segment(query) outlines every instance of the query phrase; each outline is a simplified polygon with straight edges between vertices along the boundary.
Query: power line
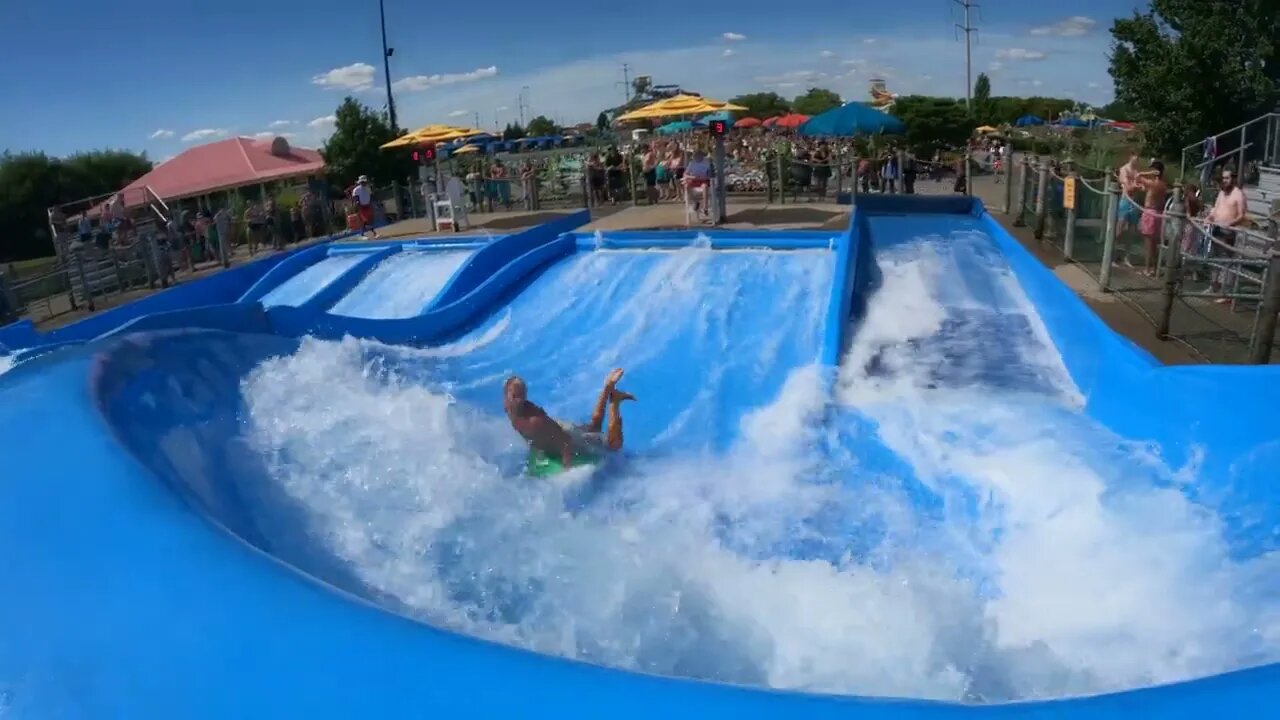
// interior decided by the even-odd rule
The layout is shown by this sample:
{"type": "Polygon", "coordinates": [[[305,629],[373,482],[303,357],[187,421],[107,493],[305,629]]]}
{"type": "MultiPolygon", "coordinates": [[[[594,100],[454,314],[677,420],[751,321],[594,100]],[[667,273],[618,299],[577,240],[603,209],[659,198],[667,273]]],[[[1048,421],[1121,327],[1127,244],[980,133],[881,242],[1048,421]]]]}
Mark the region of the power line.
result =
{"type": "Polygon", "coordinates": [[[971,0],[951,0],[964,9],[964,25],[957,24],[955,28],[965,34],[966,86],[966,109],[971,110],[973,85],[971,55],[972,37],[978,30],[972,23],[971,16],[972,11],[980,6],[971,0]]]}

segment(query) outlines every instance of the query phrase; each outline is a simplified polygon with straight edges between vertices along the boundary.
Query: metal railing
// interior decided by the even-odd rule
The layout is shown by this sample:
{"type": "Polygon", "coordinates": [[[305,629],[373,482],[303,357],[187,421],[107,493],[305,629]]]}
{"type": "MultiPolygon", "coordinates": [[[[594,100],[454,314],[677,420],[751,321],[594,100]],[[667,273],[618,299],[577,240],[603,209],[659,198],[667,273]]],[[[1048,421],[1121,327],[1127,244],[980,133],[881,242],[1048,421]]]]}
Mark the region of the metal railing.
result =
{"type": "Polygon", "coordinates": [[[1211,174],[1213,166],[1233,160],[1238,172],[1243,174],[1249,159],[1249,150],[1261,147],[1262,151],[1260,158],[1265,164],[1275,164],[1280,157],[1280,113],[1273,112],[1258,117],[1183,148],[1181,156],[1180,178],[1185,179],[1189,168],[1196,170],[1202,180],[1211,174]],[[1211,158],[1204,158],[1205,145],[1211,141],[1218,143],[1225,140],[1236,145],[1224,153],[1217,153],[1211,158]]]}
{"type": "Polygon", "coordinates": [[[1275,311],[1280,308],[1280,285],[1275,238],[1246,226],[1219,228],[1210,223],[1198,198],[1184,198],[1182,184],[1170,185],[1167,202],[1159,208],[1147,208],[1124,192],[1114,177],[1106,176],[1101,183],[1085,180],[1074,168],[1034,158],[1019,160],[1011,210],[1014,224],[1032,228],[1036,238],[1057,248],[1066,260],[1083,269],[1095,281],[1098,290],[1124,300],[1147,316],[1160,338],[1182,341],[1207,361],[1269,363],[1275,341],[1275,311]],[[1201,209],[1190,217],[1185,209],[1190,205],[1201,209]]]}

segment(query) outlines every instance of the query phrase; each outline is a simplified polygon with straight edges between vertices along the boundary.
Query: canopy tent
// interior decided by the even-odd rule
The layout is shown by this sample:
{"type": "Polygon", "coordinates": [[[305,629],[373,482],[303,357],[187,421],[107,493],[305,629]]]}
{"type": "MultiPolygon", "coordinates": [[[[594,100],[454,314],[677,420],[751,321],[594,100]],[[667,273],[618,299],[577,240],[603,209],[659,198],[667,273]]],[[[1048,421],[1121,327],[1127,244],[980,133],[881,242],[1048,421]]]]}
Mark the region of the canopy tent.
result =
{"type": "Polygon", "coordinates": [[[975,132],[979,134],[988,134],[998,132],[998,128],[988,125],[983,125],[976,128],[975,132]]]}
{"type": "Polygon", "coordinates": [[[636,110],[624,114],[616,118],[616,122],[647,119],[656,119],[692,115],[701,115],[722,111],[745,111],[745,107],[703,97],[682,94],[660,100],[636,110]]]}
{"type": "Polygon", "coordinates": [[[1091,127],[1091,123],[1082,119],[1076,118],[1062,118],[1055,124],[1063,127],[1082,128],[1091,127]]]}
{"type": "Polygon", "coordinates": [[[1046,122],[1037,116],[1029,114],[1021,117],[1014,121],[1014,125],[1018,127],[1038,126],[1042,125],[1046,122]]]}
{"type": "Polygon", "coordinates": [[[480,130],[469,128],[436,124],[422,127],[396,139],[382,145],[381,149],[387,149],[410,146],[438,143],[487,134],[480,130]]]}
{"type": "Polygon", "coordinates": [[[803,136],[830,136],[845,137],[863,134],[885,133],[890,134],[903,134],[906,130],[906,126],[901,120],[894,116],[861,103],[849,102],[841,106],[815,116],[799,126],[799,134],[803,136]]]}
{"type": "Polygon", "coordinates": [[[752,117],[744,117],[734,122],[733,127],[737,129],[743,129],[757,127],[763,123],[760,119],[752,117]]]}
{"type": "Polygon", "coordinates": [[[684,132],[688,132],[694,129],[695,123],[691,121],[676,121],[661,126],[656,129],[657,133],[661,135],[666,135],[684,132]]]}

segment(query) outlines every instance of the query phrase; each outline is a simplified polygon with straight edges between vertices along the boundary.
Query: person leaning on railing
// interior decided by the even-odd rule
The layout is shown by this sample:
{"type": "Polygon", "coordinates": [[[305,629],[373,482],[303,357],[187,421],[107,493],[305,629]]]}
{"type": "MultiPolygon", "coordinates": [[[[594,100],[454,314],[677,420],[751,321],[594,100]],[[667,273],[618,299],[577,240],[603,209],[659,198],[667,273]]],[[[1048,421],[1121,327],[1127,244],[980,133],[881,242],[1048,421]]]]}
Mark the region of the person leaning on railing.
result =
{"type": "MultiPolygon", "coordinates": [[[[1222,246],[1232,247],[1236,244],[1237,234],[1247,221],[1248,208],[1245,193],[1234,181],[1234,173],[1230,170],[1224,170],[1220,182],[1220,191],[1209,216],[1207,230],[1209,235],[1219,242],[1211,245],[1209,256],[1219,256],[1228,254],[1229,250],[1224,250],[1222,246]]],[[[1211,284],[1211,291],[1220,292],[1226,272],[1221,270],[1215,274],[1211,284]]],[[[1227,298],[1220,298],[1214,302],[1222,304],[1232,302],[1227,298]]]]}

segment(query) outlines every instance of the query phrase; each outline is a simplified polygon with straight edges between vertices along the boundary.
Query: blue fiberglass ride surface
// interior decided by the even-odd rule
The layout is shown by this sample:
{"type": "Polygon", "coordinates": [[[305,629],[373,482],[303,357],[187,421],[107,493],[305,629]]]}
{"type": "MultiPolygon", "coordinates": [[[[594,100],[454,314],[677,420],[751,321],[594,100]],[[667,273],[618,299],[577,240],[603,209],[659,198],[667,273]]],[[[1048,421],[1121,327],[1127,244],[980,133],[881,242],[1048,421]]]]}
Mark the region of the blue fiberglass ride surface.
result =
{"type": "Polygon", "coordinates": [[[458,269],[472,254],[470,250],[448,251],[423,251],[407,250],[385,259],[342,299],[328,311],[334,315],[375,319],[412,317],[421,313],[443,288],[458,269]]]}
{"type": "Polygon", "coordinates": [[[26,549],[0,564],[1,597],[0,708],[20,717],[418,716],[633,717],[1262,717],[1278,685],[1274,666],[1089,698],[988,705],[852,697],[872,694],[986,702],[1119,690],[1273,660],[1267,638],[1238,634],[1241,617],[1268,628],[1270,606],[1257,604],[1276,580],[1257,561],[1270,549],[1276,523],[1265,472],[1275,444],[1263,422],[1276,397],[1248,397],[1225,418],[1190,416],[1177,392],[1222,393],[1269,372],[1216,368],[1161,369],[1110,331],[1015,242],[970,204],[910,203],[868,197],[836,250],[635,249],[624,240],[566,254],[504,291],[485,289],[494,304],[444,343],[418,348],[273,336],[192,329],[123,336],[27,362],[0,377],[0,429],[10,470],[0,482],[0,544],[26,549]],[[523,482],[517,476],[521,452],[496,408],[503,378],[518,372],[552,414],[575,421],[587,415],[603,372],[625,366],[627,458],[587,494],[523,482]],[[840,696],[784,693],[601,668],[844,693],[840,696]],[[816,359],[842,358],[832,400],[816,359]],[[827,321],[835,304],[856,315],[847,337],[827,321]]]}

